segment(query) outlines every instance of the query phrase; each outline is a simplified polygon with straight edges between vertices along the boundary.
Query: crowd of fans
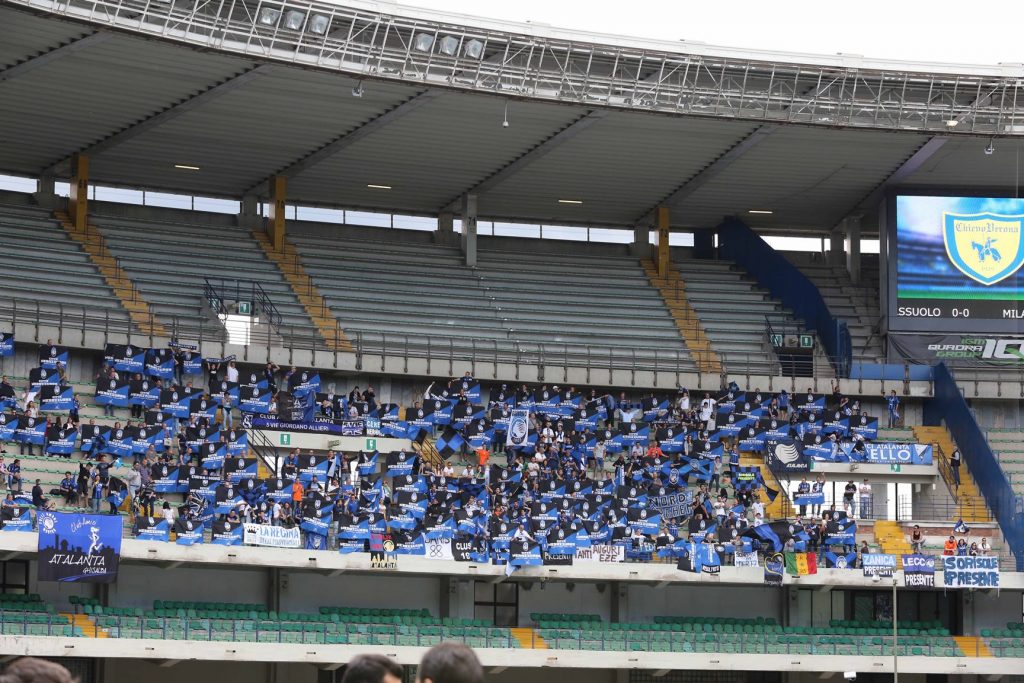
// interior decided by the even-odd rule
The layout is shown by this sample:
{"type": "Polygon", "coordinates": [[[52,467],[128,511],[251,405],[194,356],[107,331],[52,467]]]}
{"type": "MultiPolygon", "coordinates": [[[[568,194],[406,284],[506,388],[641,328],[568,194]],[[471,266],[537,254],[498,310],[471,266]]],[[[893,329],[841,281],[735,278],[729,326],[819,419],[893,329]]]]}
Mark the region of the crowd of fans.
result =
{"type": "MultiPolygon", "coordinates": [[[[381,476],[374,454],[328,452],[322,474],[309,475],[299,462],[317,454],[290,452],[274,473],[278,488],[287,486],[287,495],[227,496],[233,503],[214,517],[234,524],[245,522],[287,527],[302,526],[311,505],[333,511],[330,534],[338,547],[352,540],[341,530],[363,521],[401,537],[433,526],[473,538],[477,544],[496,538],[541,543],[578,534],[601,543],[620,542],[655,553],[687,541],[713,544],[725,560],[766,547],[764,535],[748,532],[769,522],[766,506],[778,495],[754,468],[740,466],[740,434],[721,430],[723,419],[751,415],[780,424],[782,430],[801,438],[826,411],[848,418],[863,415],[859,402],[843,394],[836,382],[829,397],[792,397],[786,392],[743,391],[734,384],[718,396],[705,391],[695,400],[685,388],[668,395],[639,397],[559,386],[496,385],[484,401],[471,393],[478,385],[468,372],[462,377],[432,382],[402,417],[412,426],[430,405],[444,403],[469,414],[478,400],[484,420],[467,420],[454,446],[444,438],[452,428],[425,424],[416,437],[436,436],[445,459],[431,463],[408,452],[413,465],[404,477],[381,476]],[[530,441],[506,447],[506,432],[513,410],[529,405],[530,441]],[[473,439],[471,426],[489,424],[494,433],[473,439]],[[637,427],[651,430],[650,438],[630,440],[637,427]],[[503,468],[491,462],[492,452],[505,455],[503,468]],[[547,410],[551,406],[571,406],[571,411],[547,410]],[[537,513],[552,503],[559,509],[537,513]]],[[[235,407],[216,392],[224,381],[237,385],[240,372],[233,359],[203,361],[205,388],[200,389],[185,371],[186,353],[176,350],[171,390],[210,401],[212,409],[159,425],[161,438],[125,456],[107,455],[102,437],[83,439],[77,469],[69,467],[59,485],[47,494],[37,479],[31,491],[31,505],[50,509],[58,496],[65,506],[115,514],[126,499],[137,516],[164,519],[171,528],[179,517],[209,522],[209,502],[190,494],[184,506],[162,500],[154,485],[154,473],[161,467],[179,468],[246,491],[224,466],[232,454],[210,467],[202,449],[225,450],[235,433],[235,407]],[[198,443],[189,435],[205,429],[219,434],[217,445],[198,443]]],[[[778,543],[786,550],[862,552],[848,539],[829,548],[829,525],[873,514],[872,487],[866,480],[846,483],[840,505],[802,504],[778,543]]],[[[354,387],[346,396],[316,395],[316,419],[359,418],[383,410],[372,387],[354,387]]],[[[66,416],[40,415],[33,399],[38,389],[30,385],[19,397],[5,376],[0,383],[0,398],[15,398],[20,415],[88,433],[96,419],[81,420],[78,396],[66,416]]],[[[301,372],[268,363],[254,373],[270,390],[268,417],[276,417],[278,404],[291,404],[301,372]]],[[[161,404],[133,407],[123,427],[114,408],[103,407],[115,431],[155,425],[163,419],[161,404]]],[[[0,455],[0,470],[10,493],[0,506],[13,507],[24,494],[21,460],[0,455]]],[[[822,475],[799,481],[797,494],[822,493],[827,482],[822,475]]],[[[121,379],[112,363],[101,365],[96,382],[121,379]]],[[[899,421],[899,398],[893,393],[886,398],[891,425],[899,421]]],[[[832,433],[825,438],[863,443],[861,436],[832,433]]],[[[68,381],[63,363],[57,363],[62,388],[68,381]]],[[[163,390],[162,378],[144,378],[163,390]]],[[[22,454],[32,455],[32,446],[21,443],[22,454]]]]}

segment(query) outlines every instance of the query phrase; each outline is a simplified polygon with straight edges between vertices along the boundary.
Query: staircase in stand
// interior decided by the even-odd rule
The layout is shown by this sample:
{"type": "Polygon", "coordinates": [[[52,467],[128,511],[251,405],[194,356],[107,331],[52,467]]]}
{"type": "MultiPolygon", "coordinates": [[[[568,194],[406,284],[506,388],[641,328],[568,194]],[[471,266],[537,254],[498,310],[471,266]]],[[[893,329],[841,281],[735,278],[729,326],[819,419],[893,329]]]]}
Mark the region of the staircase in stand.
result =
{"type": "Polygon", "coordinates": [[[655,262],[650,259],[643,259],[641,263],[650,282],[659,292],[683,340],[695,362],[699,372],[721,374],[722,366],[719,356],[712,348],[709,340],[686,294],[685,282],[676,270],[671,270],[664,276],[659,274],[655,262]]]}
{"type": "Polygon", "coordinates": [[[550,649],[545,640],[532,628],[523,627],[525,628],[514,628],[510,629],[511,635],[518,641],[521,648],[526,649],[550,649]]]}
{"type": "Polygon", "coordinates": [[[883,553],[895,555],[897,560],[897,568],[902,570],[902,555],[911,554],[912,550],[898,522],[887,520],[875,520],[874,525],[874,532],[876,541],[881,548],[883,553]]]}
{"type": "Polygon", "coordinates": [[[107,247],[103,235],[93,226],[88,226],[86,230],[79,230],[73,224],[69,216],[63,212],[55,212],[55,216],[69,237],[81,246],[129,315],[130,319],[141,333],[148,336],[169,338],[169,334],[161,323],[157,322],[148,304],[107,247]]]}
{"type": "Polygon", "coordinates": [[[796,512],[790,500],[789,495],[776,476],[765,464],[762,456],[750,453],[741,453],[740,460],[740,466],[749,467],[757,467],[760,471],[764,482],[769,486],[778,490],[779,494],[773,502],[768,500],[766,493],[762,493],[762,499],[765,504],[765,515],[771,519],[785,519],[795,517],[796,512]]]}
{"type": "Polygon", "coordinates": [[[109,638],[109,634],[105,629],[97,628],[96,624],[90,615],[79,613],[75,614],[71,613],[60,613],[67,617],[77,632],[89,638],[109,638]]]}
{"type": "MultiPolygon", "coordinates": [[[[960,487],[955,487],[951,479],[943,476],[957,505],[957,516],[967,522],[992,522],[992,516],[970,472],[964,458],[960,468],[960,487]]],[[[912,426],[916,440],[920,443],[929,443],[939,447],[935,450],[934,458],[941,470],[948,469],[948,459],[957,447],[945,426],[912,426]]]]}
{"type": "Polygon", "coordinates": [[[413,441],[412,446],[413,450],[419,454],[422,461],[427,463],[436,468],[442,468],[445,461],[430,438],[425,436],[421,442],[413,441]]]}
{"type": "Polygon", "coordinates": [[[985,644],[981,638],[973,636],[954,636],[954,639],[965,656],[972,657],[992,657],[994,656],[989,647],[985,644]]]}
{"type": "Polygon", "coordinates": [[[354,348],[332,312],[305,269],[294,246],[285,240],[279,250],[274,246],[265,232],[253,231],[252,235],[260,245],[267,257],[277,265],[310,318],[318,330],[327,348],[332,351],[353,352],[354,348]]]}

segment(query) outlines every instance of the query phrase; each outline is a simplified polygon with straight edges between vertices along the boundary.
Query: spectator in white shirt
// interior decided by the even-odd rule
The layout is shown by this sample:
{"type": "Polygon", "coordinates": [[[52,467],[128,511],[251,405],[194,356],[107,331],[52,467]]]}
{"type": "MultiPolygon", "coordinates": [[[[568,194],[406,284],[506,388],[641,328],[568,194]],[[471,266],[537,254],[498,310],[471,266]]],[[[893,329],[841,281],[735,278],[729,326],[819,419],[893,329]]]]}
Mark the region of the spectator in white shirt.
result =
{"type": "Polygon", "coordinates": [[[862,519],[870,519],[873,513],[872,494],[872,488],[869,483],[868,479],[864,479],[859,489],[860,503],[860,515],[862,519]]]}
{"type": "Polygon", "coordinates": [[[717,403],[708,393],[706,393],[700,404],[700,420],[705,424],[711,420],[717,403]]]}
{"type": "Polygon", "coordinates": [[[226,374],[226,381],[231,382],[238,383],[239,374],[238,370],[234,361],[228,363],[226,374]]]}

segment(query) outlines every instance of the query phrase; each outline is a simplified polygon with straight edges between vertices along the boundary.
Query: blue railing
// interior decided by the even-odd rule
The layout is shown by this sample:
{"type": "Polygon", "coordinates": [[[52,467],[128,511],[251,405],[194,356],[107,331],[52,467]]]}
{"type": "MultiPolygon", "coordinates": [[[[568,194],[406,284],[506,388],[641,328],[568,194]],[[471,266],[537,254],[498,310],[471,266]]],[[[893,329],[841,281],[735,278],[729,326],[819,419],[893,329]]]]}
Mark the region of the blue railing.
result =
{"type": "Polygon", "coordinates": [[[831,314],[818,289],[806,276],[739,219],[729,218],[718,227],[720,256],[734,261],[745,269],[765,289],[804,322],[808,329],[816,331],[838,376],[848,378],[852,357],[852,342],[846,324],[831,314]]]}
{"type": "Polygon", "coordinates": [[[1006,476],[948,367],[943,363],[935,367],[934,397],[925,403],[924,418],[925,424],[940,425],[944,421],[961,452],[963,458],[986,502],[992,511],[1015,558],[1017,571],[1024,571],[1024,514],[1020,495],[1016,496],[1006,476]]]}

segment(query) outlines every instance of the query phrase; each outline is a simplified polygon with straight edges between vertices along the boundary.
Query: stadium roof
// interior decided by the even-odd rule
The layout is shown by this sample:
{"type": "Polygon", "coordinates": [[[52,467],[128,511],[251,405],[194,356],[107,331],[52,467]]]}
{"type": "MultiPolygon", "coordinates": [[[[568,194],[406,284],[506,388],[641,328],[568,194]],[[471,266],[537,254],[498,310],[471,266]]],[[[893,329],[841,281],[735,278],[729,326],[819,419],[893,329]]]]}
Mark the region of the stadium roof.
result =
{"type": "Polygon", "coordinates": [[[778,55],[590,36],[542,28],[449,17],[384,5],[402,16],[381,14],[373,3],[302,6],[301,30],[289,33],[275,26],[262,38],[257,3],[207,4],[134,3],[105,0],[0,0],[0,100],[0,172],[66,177],[73,153],[89,155],[94,182],[212,195],[266,194],[266,180],[276,173],[289,177],[289,199],[295,202],[436,215],[469,191],[479,194],[480,216],[502,220],[625,226],[648,220],[658,204],[670,205],[673,228],[706,227],[732,214],[763,230],[828,230],[848,215],[864,212],[869,231],[883,187],[896,184],[1010,191],[1017,183],[1017,138],[1024,130],[1024,105],[1015,104],[1024,71],[1020,66],[966,67],[875,62],[858,58],[778,55]],[[466,64],[472,39],[481,41],[475,72],[466,64]],[[454,57],[438,56],[444,37],[455,36],[454,57]],[[420,56],[413,43],[430,28],[431,46],[420,56]],[[329,21],[323,35],[310,30],[317,10],[329,21]],[[527,44],[548,56],[522,55],[527,44]],[[398,69],[389,66],[392,52],[404,60],[398,69]]]}

